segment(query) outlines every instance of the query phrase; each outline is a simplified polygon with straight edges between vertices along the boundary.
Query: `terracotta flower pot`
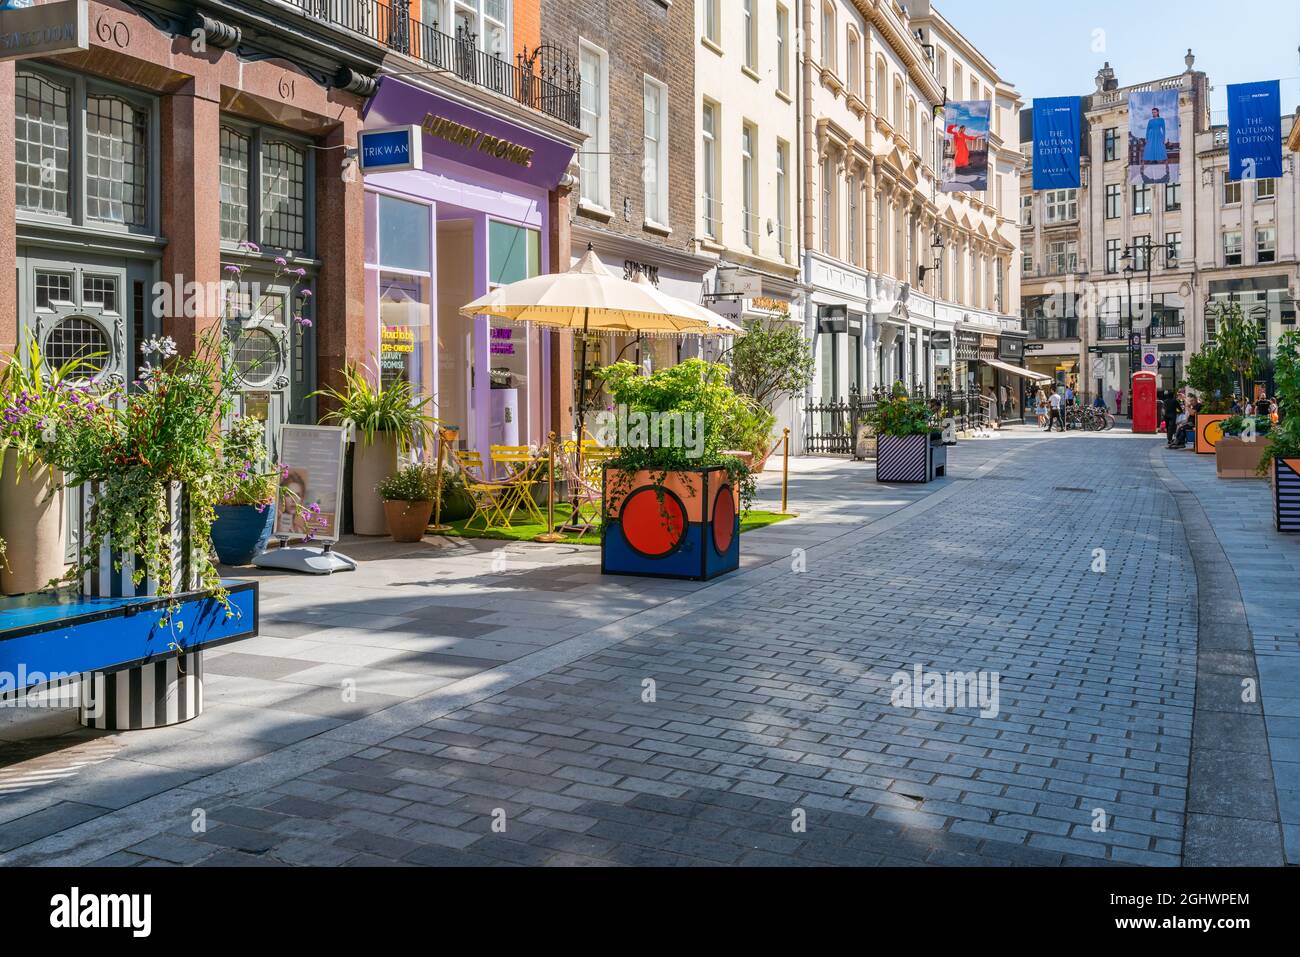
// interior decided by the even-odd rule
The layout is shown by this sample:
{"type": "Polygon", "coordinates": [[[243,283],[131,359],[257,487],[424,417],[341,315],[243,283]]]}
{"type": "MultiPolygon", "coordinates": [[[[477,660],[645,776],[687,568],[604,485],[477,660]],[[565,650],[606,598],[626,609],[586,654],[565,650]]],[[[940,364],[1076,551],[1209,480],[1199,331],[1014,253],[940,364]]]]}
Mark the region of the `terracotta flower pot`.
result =
{"type": "Polygon", "coordinates": [[[430,501],[394,501],[383,501],[383,509],[385,513],[388,531],[394,541],[406,543],[419,542],[423,537],[431,519],[434,503],[430,501]]]}
{"type": "Polygon", "coordinates": [[[381,536],[387,534],[384,505],[376,487],[396,472],[398,461],[397,442],[395,437],[379,433],[372,444],[356,443],[352,486],[353,530],[356,535],[381,536]]]}
{"type": "Polygon", "coordinates": [[[66,523],[62,472],[40,466],[19,466],[17,451],[10,449],[5,452],[0,479],[0,537],[7,545],[5,560],[0,567],[0,591],[8,595],[29,593],[44,588],[51,579],[61,578],[65,572],[66,523]]]}

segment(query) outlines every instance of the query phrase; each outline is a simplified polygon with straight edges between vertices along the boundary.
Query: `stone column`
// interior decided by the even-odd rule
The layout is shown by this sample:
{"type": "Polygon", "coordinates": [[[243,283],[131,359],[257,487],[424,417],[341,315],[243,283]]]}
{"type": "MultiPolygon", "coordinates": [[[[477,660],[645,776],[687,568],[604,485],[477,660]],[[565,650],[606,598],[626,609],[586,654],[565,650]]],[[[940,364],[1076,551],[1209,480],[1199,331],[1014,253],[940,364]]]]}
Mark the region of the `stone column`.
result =
{"type": "Polygon", "coordinates": [[[342,168],[344,147],[357,145],[360,120],[354,112],[341,113],[341,123],[320,140],[315,163],[315,212],[317,257],[322,263],[317,282],[314,320],[316,335],[317,387],[343,388],[343,370],[350,363],[365,364],[370,358],[366,353],[366,323],[378,317],[366,314],[364,253],[365,245],[365,204],[362,178],[359,172],[345,179],[342,168]]]}
{"type": "MultiPolygon", "coordinates": [[[[573,352],[573,332],[554,330],[549,334],[550,380],[547,386],[550,391],[551,422],[547,423],[547,428],[555,431],[559,438],[566,439],[575,428],[573,352]]],[[[548,198],[548,214],[550,225],[550,252],[548,270],[552,274],[569,270],[572,253],[571,224],[569,218],[571,186],[562,183],[558,188],[550,192],[548,198]]]]}
{"type": "Polygon", "coordinates": [[[182,284],[168,299],[168,312],[174,311],[176,302],[185,303],[184,283],[197,283],[204,294],[191,298],[197,316],[166,314],[160,317],[163,334],[174,338],[182,354],[192,351],[205,333],[220,323],[220,297],[208,294],[221,279],[220,246],[219,90],[213,81],[203,86],[191,79],[182,89],[161,98],[161,227],[168,241],[163,254],[161,273],[163,282],[182,284]]]}
{"type": "MultiPolygon", "coordinates": [[[[0,257],[0,321],[0,350],[12,351],[17,345],[19,327],[17,289],[14,279],[16,275],[16,202],[12,176],[15,166],[15,150],[12,120],[5,136],[0,136],[0,169],[6,172],[9,185],[0,189],[0,257]]],[[[12,117],[15,101],[15,70],[13,61],[0,62],[0,102],[8,105],[8,113],[12,117]]]]}

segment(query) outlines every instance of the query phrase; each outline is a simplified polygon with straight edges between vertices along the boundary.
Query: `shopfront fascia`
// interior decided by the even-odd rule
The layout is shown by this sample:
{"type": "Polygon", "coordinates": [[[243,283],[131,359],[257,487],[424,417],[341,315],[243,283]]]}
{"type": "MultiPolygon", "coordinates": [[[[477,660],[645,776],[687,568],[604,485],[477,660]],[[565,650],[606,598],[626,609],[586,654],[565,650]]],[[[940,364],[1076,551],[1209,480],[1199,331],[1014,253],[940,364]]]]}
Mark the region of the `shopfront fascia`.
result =
{"type": "Polygon", "coordinates": [[[421,159],[420,168],[366,173],[366,348],[384,381],[406,379],[435,399],[437,416],[458,431],[461,446],[486,451],[490,445],[535,445],[543,442],[561,410],[554,409],[551,385],[556,354],[551,338],[561,333],[485,317],[463,318],[459,308],[493,288],[545,272],[553,240],[550,193],[560,183],[574,154],[572,146],[400,80],[386,77],[365,118],[366,131],[411,128],[421,159]]]}

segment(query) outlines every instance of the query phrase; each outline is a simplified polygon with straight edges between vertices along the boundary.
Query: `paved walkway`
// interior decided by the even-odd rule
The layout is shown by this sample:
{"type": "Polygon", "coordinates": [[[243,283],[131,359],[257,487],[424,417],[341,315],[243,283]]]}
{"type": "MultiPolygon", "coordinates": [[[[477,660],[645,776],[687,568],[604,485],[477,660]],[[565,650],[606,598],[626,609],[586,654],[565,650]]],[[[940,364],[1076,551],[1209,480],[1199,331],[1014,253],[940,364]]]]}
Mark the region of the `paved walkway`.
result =
{"type": "MultiPolygon", "coordinates": [[[[263,574],[263,636],[208,656],[206,714],[179,728],[104,737],[68,730],[66,713],[45,717],[51,739],[7,746],[20,760],[0,770],[0,864],[896,863],[1179,864],[1183,855],[1196,687],[1197,623],[1194,570],[1175,500],[1153,474],[1148,439],[1117,434],[1044,437],[1026,428],[988,440],[964,442],[950,454],[951,478],[924,488],[875,485],[869,465],[798,459],[790,498],[801,519],[745,535],[743,571],[708,585],[601,578],[594,551],[473,541],[413,546],[349,542],[363,570],[328,580],[263,574]],[[893,701],[898,680],[915,670],[997,677],[996,708],[893,701]]],[[[764,499],[780,492],[766,475],[764,499]]]]}
{"type": "Polygon", "coordinates": [[[1229,566],[1205,581],[1212,607],[1208,613],[1221,619],[1237,616],[1245,620],[1237,633],[1244,640],[1239,652],[1253,650],[1256,675],[1237,667],[1225,668],[1224,696],[1233,712],[1238,742],[1245,738],[1254,742],[1252,758],[1239,758],[1237,789],[1253,791],[1257,817],[1266,818],[1270,809],[1259,798],[1274,790],[1283,831],[1287,864],[1300,864],[1300,586],[1300,538],[1274,531],[1271,487],[1266,480],[1222,480],[1216,477],[1214,456],[1158,451],[1160,463],[1172,473],[1177,484],[1195,495],[1229,566]],[[1243,701],[1243,679],[1258,677],[1258,700],[1243,701]],[[1271,763],[1272,790],[1264,757],[1271,763]]]}

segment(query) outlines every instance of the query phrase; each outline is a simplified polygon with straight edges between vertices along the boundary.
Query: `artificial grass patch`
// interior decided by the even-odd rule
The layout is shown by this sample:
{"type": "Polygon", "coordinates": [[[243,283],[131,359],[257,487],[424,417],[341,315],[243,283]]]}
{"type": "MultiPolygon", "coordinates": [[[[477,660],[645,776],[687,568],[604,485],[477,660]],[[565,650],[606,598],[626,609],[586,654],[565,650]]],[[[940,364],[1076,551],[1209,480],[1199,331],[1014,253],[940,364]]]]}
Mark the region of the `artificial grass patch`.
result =
{"type": "MultiPolygon", "coordinates": [[[[491,527],[484,530],[481,516],[472,528],[466,527],[468,520],[460,520],[448,523],[451,529],[443,534],[454,537],[479,538],[512,541],[530,541],[549,530],[544,524],[524,523],[521,515],[520,520],[512,520],[512,527],[491,527]]],[[[741,533],[752,531],[795,517],[794,515],[754,510],[741,516],[741,533]]],[[[563,543],[597,546],[601,543],[599,526],[591,531],[581,535],[574,533],[564,533],[563,543]]],[[[557,504],[555,511],[556,526],[561,526],[567,521],[571,510],[567,504],[557,504]]]]}

